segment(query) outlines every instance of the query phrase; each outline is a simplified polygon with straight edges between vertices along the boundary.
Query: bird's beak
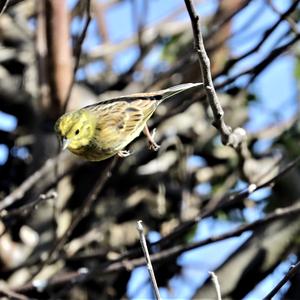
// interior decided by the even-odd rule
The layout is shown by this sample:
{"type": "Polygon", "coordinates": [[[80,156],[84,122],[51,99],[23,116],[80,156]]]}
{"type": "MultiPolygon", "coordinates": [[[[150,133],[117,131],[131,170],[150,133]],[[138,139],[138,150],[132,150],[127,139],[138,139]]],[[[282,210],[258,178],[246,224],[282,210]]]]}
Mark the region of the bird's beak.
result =
{"type": "Polygon", "coordinates": [[[64,149],[65,151],[70,143],[70,140],[66,138],[62,138],[61,141],[63,151],[64,149]]]}

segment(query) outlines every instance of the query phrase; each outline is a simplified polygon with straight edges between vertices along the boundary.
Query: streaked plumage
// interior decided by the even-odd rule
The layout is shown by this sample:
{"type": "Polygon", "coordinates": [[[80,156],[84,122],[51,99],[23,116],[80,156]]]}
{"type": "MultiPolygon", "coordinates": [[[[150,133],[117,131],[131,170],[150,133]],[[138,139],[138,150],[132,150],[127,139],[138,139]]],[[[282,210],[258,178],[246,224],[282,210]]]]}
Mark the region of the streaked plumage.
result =
{"type": "MultiPolygon", "coordinates": [[[[117,154],[121,156],[126,156],[126,151],[122,150],[141,133],[145,127],[147,122],[161,102],[185,90],[201,85],[200,83],[189,83],[171,87],[171,88],[155,92],[134,94],[122,97],[101,101],[95,104],[87,106],[76,111],[67,113],[60,117],[55,124],[55,130],[60,138],[63,142],[65,147],[73,153],[92,161],[98,161],[103,160],[117,154]]],[[[155,142],[150,139],[151,144],[155,142]]]]}

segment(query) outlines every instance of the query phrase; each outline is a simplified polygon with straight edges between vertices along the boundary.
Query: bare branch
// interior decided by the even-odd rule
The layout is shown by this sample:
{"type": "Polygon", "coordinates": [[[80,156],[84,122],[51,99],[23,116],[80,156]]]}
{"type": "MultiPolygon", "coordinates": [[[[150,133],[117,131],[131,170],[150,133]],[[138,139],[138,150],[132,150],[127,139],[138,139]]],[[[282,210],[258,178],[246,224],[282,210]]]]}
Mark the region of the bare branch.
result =
{"type": "Polygon", "coordinates": [[[154,291],[156,299],[159,300],[161,299],[154,272],[151,261],[147,245],[144,233],[143,225],[141,220],[137,222],[137,229],[139,233],[141,246],[146,260],[147,267],[150,277],[151,281],[154,291]]]}
{"type": "Polygon", "coordinates": [[[41,194],[36,200],[29,203],[18,208],[11,210],[8,213],[6,210],[2,210],[0,213],[0,218],[7,219],[13,217],[19,216],[21,215],[25,215],[29,213],[34,209],[42,202],[49,200],[56,199],[57,197],[57,193],[53,191],[50,191],[46,194],[41,194]]]}
{"type": "MultiPolygon", "coordinates": [[[[272,0],[267,0],[267,2],[273,11],[279,15],[281,20],[283,17],[289,24],[291,28],[294,32],[294,33],[298,35],[299,34],[299,30],[296,22],[288,15],[286,13],[282,14],[277,8],[274,4],[272,0]]],[[[292,4],[297,4],[297,1],[296,1],[292,4]]],[[[295,5],[294,10],[296,7],[295,5]]]]}
{"type": "Polygon", "coordinates": [[[2,0],[3,4],[2,2],[1,4],[0,7],[1,5],[0,12],[0,16],[3,14],[6,9],[8,5],[10,0],[6,0],[3,2],[2,0]]]}
{"type": "Polygon", "coordinates": [[[215,273],[213,272],[209,272],[210,276],[211,274],[211,279],[215,288],[217,296],[217,300],[222,300],[221,293],[220,285],[217,277],[215,273]]]}
{"type": "Polygon", "coordinates": [[[47,160],[45,164],[38,170],[29,177],[18,187],[10,194],[8,195],[1,201],[0,206],[0,212],[4,210],[4,209],[22,199],[27,191],[31,189],[35,184],[49,172],[53,172],[55,167],[59,161],[61,161],[62,157],[61,154],[60,156],[47,160]]]}
{"type": "Polygon", "coordinates": [[[263,300],[271,300],[276,294],[284,285],[286,283],[296,274],[300,267],[300,262],[295,263],[297,264],[291,266],[290,270],[288,272],[284,277],[274,288],[270,293],[263,298],[263,300]]]}
{"type": "Polygon", "coordinates": [[[210,61],[208,57],[204,46],[202,34],[200,26],[200,19],[196,12],[191,0],[185,0],[185,3],[190,16],[194,34],[195,46],[197,52],[201,70],[201,75],[203,83],[205,88],[208,101],[213,113],[214,118],[213,125],[219,130],[223,144],[231,146],[234,148],[238,148],[243,143],[246,141],[246,133],[244,129],[238,128],[232,132],[231,128],[227,126],[224,120],[224,113],[215,90],[214,85],[212,79],[210,68],[210,61]]]}
{"type": "MultiPolygon", "coordinates": [[[[246,75],[250,75],[250,79],[249,80],[248,85],[255,80],[255,78],[279,56],[286,51],[300,39],[300,35],[294,35],[296,36],[289,40],[284,44],[274,49],[263,59],[255,65],[250,68],[247,69],[242,71],[235,75],[229,78],[225,81],[221,83],[216,85],[216,88],[219,89],[223,88],[237,80],[239,78],[246,75]]],[[[222,74],[224,75],[223,72],[222,70],[222,74]]]]}
{"type": "Polygon", "coordinates": [[[87,33],[88,28],[92,18],[91,15],[91,11],[90,13],[91,7],[90,0],[86,0],[86,19],[85,24],[80,35],[79,36],[74,49],[75,63],[74,65],[72,79],[65,97],[64,100],[63,108],[62,112],[65,112],[67,108],[70,98],[73,86],[75,82],[76,76],[77,71],[79,67],[80,59],[82,51],[82,46],[87,33]]]}
{"type": "Polygon", "coordinates": [[[291,4],[291,5],[280,17],[273,25],[264,32],[262,37],[259,42],[250,49],[240,56],[229,59],[224,68],[219,74],[216,74],[215,78],[219,77],[224,74],[227,74],[231,68],[237,64],[237,63],[255,53],[263,46],[268,39],[273,33],[280,25],[285,18],[289,18],[288,17],[295,9],[299,3],[299,0],[296,0],[295,2],[291,4]]]}

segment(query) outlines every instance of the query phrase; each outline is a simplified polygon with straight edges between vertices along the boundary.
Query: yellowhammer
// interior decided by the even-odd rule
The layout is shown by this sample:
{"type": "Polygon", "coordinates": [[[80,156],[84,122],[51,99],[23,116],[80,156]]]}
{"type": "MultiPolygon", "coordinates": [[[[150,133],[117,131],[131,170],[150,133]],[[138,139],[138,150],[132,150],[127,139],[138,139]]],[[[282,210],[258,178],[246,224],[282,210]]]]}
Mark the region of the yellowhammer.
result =
{"type": "Polygon", "coordinates": [[[66,113],[58,119],[55,125],[55,130],[62,142],[63,149],[68,149],[73,153],[92,161],[100,161],[108,158],[116,154],[123,157],[127,156],[131,153],[123,149],[144,130],[149,142],[151,149],[156,150],[160,147],[155,142],[149,131],[146,123],[152,115],[160,103],[169,98],[185,90],[201,85],[201,83],[188,83],[175,86],[167,89],[154,92],[144,93],[139,93],[112,99],[104,100],[92,105],[87,106],[73,112],[66,113]]]}

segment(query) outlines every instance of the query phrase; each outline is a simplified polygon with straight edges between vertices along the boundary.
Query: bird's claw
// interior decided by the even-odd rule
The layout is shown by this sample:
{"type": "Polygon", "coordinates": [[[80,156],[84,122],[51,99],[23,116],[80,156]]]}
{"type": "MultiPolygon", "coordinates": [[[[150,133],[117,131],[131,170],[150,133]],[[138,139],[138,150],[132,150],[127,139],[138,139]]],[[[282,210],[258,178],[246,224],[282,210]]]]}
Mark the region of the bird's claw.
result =
{"type": "Polygon", "coordinates": [[[147,135],[148,139],[149,149],[153,151],[158,151],[160,147],[160,145],[158,145],[155,141],[156,128],[154,128],[152,132],[152,134],[147,135]]]}
{"type": "Polygon", "coordinates": [[[154,141],[148,141],[149,147],[150,150],[155,151],[155,152],[159,150],[160,146],[161,145],[159,145],[154,141]]]}
{"type": "Polygon", "coordinates": [[[116,154],[120,157],[123,157],[121,158],[127,157],[131,155],[131,152],[127,150],[121,150],[116,154]]]}

